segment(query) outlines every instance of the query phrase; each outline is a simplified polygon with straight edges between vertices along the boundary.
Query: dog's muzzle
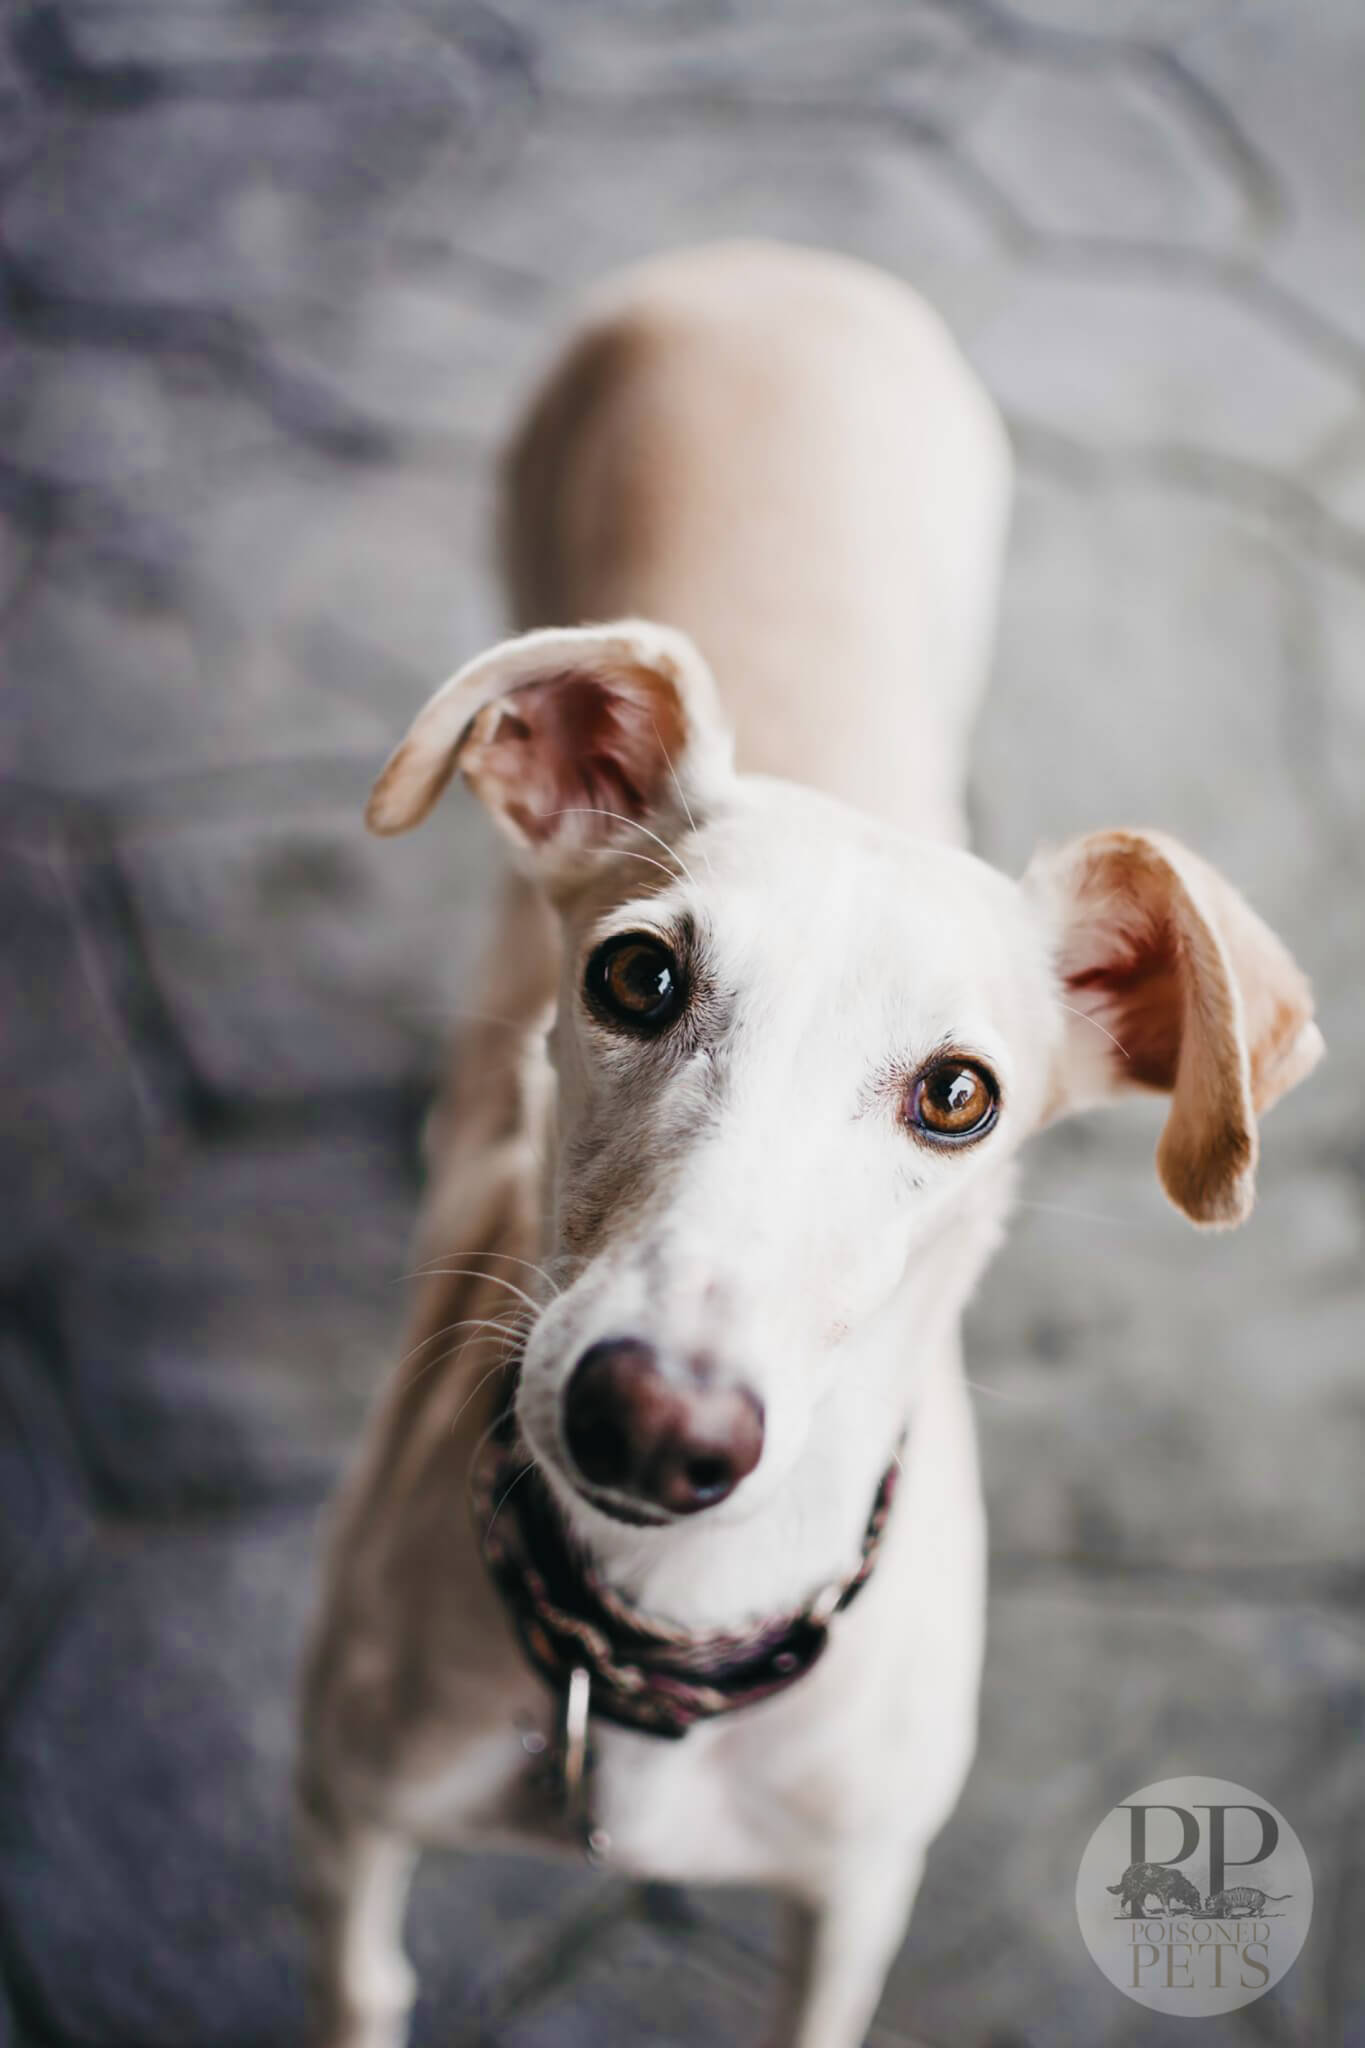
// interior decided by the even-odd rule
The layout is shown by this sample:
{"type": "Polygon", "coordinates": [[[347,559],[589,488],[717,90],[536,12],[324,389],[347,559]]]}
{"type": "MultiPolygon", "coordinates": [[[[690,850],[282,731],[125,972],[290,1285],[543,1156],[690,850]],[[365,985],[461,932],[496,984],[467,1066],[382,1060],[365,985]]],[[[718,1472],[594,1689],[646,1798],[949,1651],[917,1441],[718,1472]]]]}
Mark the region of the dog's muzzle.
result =
{"type": "Polygon", "coordinates": [[[505,1400],[498,1422],[480,1440],[470,1472],[470,1496],[483,1556],[532,1665],[562,1700],[585,1678],[593,1717],[649,1734],[679,1739],[698,1722],[758,1703],[797,1683],[823,1653],[837,1617],[850,1606],[873,1573],[901,1471],[899,1445],[881,1478],[853,1568],[796,1609],[756,1620],[740,1630],[699,1633],[638,1609],[602,1578],[567,1526],[558,1505],[517,1434],[514,1399],[505,1400]]]}

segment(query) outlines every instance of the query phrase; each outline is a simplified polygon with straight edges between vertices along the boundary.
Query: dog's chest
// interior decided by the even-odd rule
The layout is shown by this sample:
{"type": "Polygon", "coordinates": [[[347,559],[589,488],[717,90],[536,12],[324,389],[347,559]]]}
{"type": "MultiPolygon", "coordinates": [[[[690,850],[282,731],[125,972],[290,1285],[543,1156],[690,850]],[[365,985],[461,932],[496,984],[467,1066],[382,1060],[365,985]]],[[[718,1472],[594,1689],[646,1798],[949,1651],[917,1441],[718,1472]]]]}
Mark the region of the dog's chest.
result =
{"type": "Polygon", "coordinates": [[[804,1685],[782,1702],[752,1709],[722,1725],[701,1725],[679,1740],[644,1735],[594,1721],[589,1728],[588,1766],[578,1802],[564,1781],[563,1716],[537,1687],[537,1705],[508,1697],[438,1779],[427,1779],[412,1822],[434,1837],[502,1839],[542,1853],[580,1857],[624,1874],[677,1881],[772,1883],[816,1852],[834,1787],[825,1785],[838,1752],[829,1753],[804,1685]]]}
{"type": "MultiPolygon", "coordinates": [[[[455,1820],[458,1833],[491,1834],[543,1852],[577,1856],[623,1874],[670,1881],[781,1884],[820,1865],[834,1816],[848,1811],[867,1761],[868,1730],[850,1742],[833,1669],[812,1673],[780,1698],[694,1728],[679,1740],[647,1735],[594,1721],[590,1724],[587,1768],[580,1800],[575,1801],[564,1774],[564,1715],[545,1702],[533,1716],[522,1705],[480,1749],[478,1768],[464,1782],[477,1793],[455,1820]]],[[[894,1772],[895,1758],[885,1756],[879,1772],[883,1785],[894,1772]]]]}

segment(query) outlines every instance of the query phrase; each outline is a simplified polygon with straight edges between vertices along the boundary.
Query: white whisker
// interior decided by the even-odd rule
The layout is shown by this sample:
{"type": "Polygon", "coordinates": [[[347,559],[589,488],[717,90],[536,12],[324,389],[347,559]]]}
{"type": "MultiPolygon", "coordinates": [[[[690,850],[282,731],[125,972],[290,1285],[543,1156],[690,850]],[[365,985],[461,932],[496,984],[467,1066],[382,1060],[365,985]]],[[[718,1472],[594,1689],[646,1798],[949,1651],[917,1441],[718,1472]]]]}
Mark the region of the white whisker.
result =
{"type": "Polygon", "coordinates": [[[460,1419],[488,1381],[505,1369],[507,1362],[506,1357],[496,1361],[480,1378],[452,1417],[449,1428],[452,1436],[460,1419]]]}
{"type": "Polygon", "coordinates": [[[975,1392],[990,1395],[996,1398],[1026,1405],[1037,1405],[1041,1397],[1035,1394],[1028,1394],[989,1385],[964,1377],[964,1383],[975,1392]]]}
{"type": "Polygon", "coordinates": [[[501,1286],[520,1300],[535,1314],[539,1315],[544,1304],[537,1302],[526,1292],[500,1276],[461,1266],[431,1265],[433,1266],[398,1276],[402,1280],[408,1281],[431,1277],[464,1277],[501,1286]]]}
{"type": "Polygon", "coordinates": [[[1118,1049],[1125,1059],[1131,1059],[1129,1053],[1119,1040],[1090,1014],[1062,1001],[1060,1007],[1089,1024],[1103,1035],[1118,1049]]]}
{"type": "MultiPolygon", "coordinates": [[[[651,724],[693,835],[699,837],[697,823],[666,746],[658,729],[656,722],[651,719],[651,724]]],[[[701,845],[700,849],[708,867],[708,873],[713,872],[705,847],[701,845]]]]}
{"type": "Polygon", "coordinates": [[[522,1468],[505,1489],[495,1506],[484,1534],[485,1544],[491,1534],[498,1515],[515,1488],[534,1468],[534,1460],[522,1468]]]}
{"type": "Polygon", "coordinates": [[[525,1311],[518,1311],[514,1318],[509,1311],[504,1318],[468,1318],[460,1319],[431,1332],[412,1346],[397,1363],[396,1371],[401,1371],[404,1366],[430,1344],[463,1328],[470,1327],[493,1330],[510,1337],[515,1334],[516,1322],[525,1316],[525,1311]]]}
{"type": "Polygon", "coordinates": [[[487,1441],[513,1411],[516,1402],[512,1401],[506,1404],[493,1418],[481,1434],[471,1453],[470,1462],[470,1472],[466,1489],[472,1493],[472,1481],[473,1469],[479,1455],[487,1441]]]}
{"type": "MultiPolygon", "coordinates": [[[[590,815],[616,820],[642,832],[657,844],[682,870],[694,887],[699,887],[694,876],[676,849],[649,828],[638,821],[616,811],[594,807],[577,806],[543,815],[558,817],[570,815],[590,815]]],[[[658,862],[652,862],[666,873],[671,872],[658,862]]],[[[650,857],[637,854],[629,857],[646,860],[650,857]]]]}
{"type": "Polygon", "coordinates": [[[420,1267],[406,1277],[413,1278],[437,1274],[445,1270],[444,1261],[448,1259],[474,1258],[479,1259],[498,1259],[519,1265],[537,1274],[556,1295],[562,1291],[543,1266],[521,1256],[493,1250],[475,1250],[468,1253],[448,1251],[438,1255],[426,1266],[420,1267]]]}
{"type": "Polygon", "coordinates": [[[431,1358],[411,1374],[404,1383],[404,1392],[411,1391],[432,1372],[453,1360],[456,1370],[469,1349],[496,1343],[502,1345],[503,1355],[501,1362],[505,1364],[515,1357],[526,1333],[510,1329],[502,1330],[491,1324],[491,1329],[497,1329],[497,1335],[471,1336],[457,1347],[453,1346],[431,1358]]]}

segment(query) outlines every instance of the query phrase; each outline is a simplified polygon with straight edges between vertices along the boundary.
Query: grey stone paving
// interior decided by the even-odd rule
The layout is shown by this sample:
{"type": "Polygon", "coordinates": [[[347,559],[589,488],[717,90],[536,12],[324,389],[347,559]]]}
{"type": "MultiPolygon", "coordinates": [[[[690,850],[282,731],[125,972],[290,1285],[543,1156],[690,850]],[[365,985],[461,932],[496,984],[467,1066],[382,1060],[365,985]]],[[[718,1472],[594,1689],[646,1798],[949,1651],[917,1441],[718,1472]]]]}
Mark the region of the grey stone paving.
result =
{"type": "MultiPolygon", "coordinates": [[[[488,510],[491,456],[550,334],[580,286],[633,255],[714,234],[769,232],[857,251],[920,284],[944,310],[1007,411],[1022,469],[994,689],[980,730],[971,803],[982,850],[1016,869],[1038,838],[1109,822],[1156,822],[1187,836],[1249,891],[1315,976],[1331,1060],[1266,1126],[1260,1210],[1238,1237],[1197,1241],[1164,1206],[1150,1174],[1156,1115],[1139,1110],[1058,1131],[1035,1150],[1013,1236],[969,1318],[996,1557],[982,1752],[961,1811],[942,1839],[874,2040],[949,2048],[1165,2048],[1184,2032],[1114,1996],[1081,1950],[1070,1900],[1083,1841],[1114,1797],[1191,1765],[1251,1784],[1283,1808],[1308,1842],[1318,1896],[1313,1939],[1282,1988],[1208,2034],[1234,2048],[1356,2048],[1365,2038],[1361,1644],[1365,1139],[1359,994],[1365,975],[1365,12],[1356,0],[791,0],[784,6],[684,0],[440,0],[267,9],[243,0],[15,0],[0,30],[0,1027],[0,1290],[0,2048],[281,2048],[299,2037],[299,1953],[284,1826],[290,1688],[311,1593],[319,1509],[391,1347],[417,1180],[416,1122],[486,914],[489,836],[458,806],[409,843],[377,846],[358,823],[368,775],[423,692],[498,629],[488,510]]],[[[541,1864],[481,1858],[434,1864],[418,1887],[419,2047],[760,2039],[775,1971],[772,1909],[756,1900],[653,1901],[541,1864]]]]}

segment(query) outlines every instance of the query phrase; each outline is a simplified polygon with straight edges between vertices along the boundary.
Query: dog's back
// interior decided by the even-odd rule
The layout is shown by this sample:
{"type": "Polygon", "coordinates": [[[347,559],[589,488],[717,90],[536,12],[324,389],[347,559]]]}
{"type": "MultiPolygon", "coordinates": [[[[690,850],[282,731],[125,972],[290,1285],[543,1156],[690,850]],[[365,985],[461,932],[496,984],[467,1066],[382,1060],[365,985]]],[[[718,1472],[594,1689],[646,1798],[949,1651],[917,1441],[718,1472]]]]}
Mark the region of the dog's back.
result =
{"type": "Polygon", "coordinates": [[[812,784],[922,833],[960,838],[965,745],[988,654],[1009,490],[1009,454],[996,413],[936,316],[906,287],[848,258],[762,243],[728,243],[666,256],[617,279],[599,298],[545,383],[509,453],[505,518],[507,567],[518,624],[529,626],[639,613],[688,630],[713,665],[737,735],[740,766],[812,784]]]}

